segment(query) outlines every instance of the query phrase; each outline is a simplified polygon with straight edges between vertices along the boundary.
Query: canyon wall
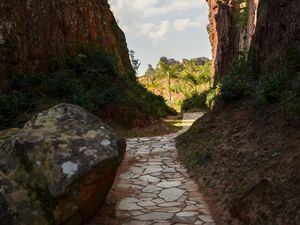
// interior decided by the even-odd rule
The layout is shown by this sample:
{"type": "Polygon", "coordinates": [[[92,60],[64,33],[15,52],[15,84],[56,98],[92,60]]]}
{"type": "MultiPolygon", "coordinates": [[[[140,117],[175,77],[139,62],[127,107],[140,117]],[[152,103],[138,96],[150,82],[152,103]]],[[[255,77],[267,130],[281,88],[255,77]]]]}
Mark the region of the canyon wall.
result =
{"type": "Polygon", "coordinates": [[[227,74],[234,60],[236,60],[241,53],[247,53],[250,47],[253,35],[256,27],[258,0],[208,0],[209,8],[209,18],[210,22],[209,27],[210,39],[212,48],[214,84],[215,85],[221,77],[227,74]]]}
{"type": "Polygon", "coordinates": [[[241,55],[247,55],[250,51],[255,63],[258,68],[278,62],[280,58],[284,57],[287,49],[289,45],[296,46],[299,53],[300,29],[300,15],[300,0],[266,0],[262,1],[256,0],[208,0],[209,8],[209,16],[210,22],[209,27],[210,39],[212,47],[213,63],[214,84],[216,84],[220,78],[228,73],[233,62],[241,55]]]}
{"type": "Polygon", "coordinates": [[[281,59],[286,58],[293,63],[299,65],[300,45],[300,0],[260,0],[259,3],[257,13],[257,23],[250,49],[250,51],[254,55],[255,63],[258,67],[266,65],[272,65],[276,66],[281,59]]]}
{"type": "Polygon", "coordinates": [[[76,52],[77,48],[84,47],[97,48],[103,50],[114,57],[118,68],[121,74],[125,75],[131,73],[132,69],[129,58],[127,46],[124,34],[119,27],[111,11],[107,0],[70,0],[66,1],[62,0],[12,0],[8,1],[0,0],[0,87],[5,88],[12,73],[16,71],[34,73],[37,71],[46,71],[52,68],[54,59],[76,52]]]}

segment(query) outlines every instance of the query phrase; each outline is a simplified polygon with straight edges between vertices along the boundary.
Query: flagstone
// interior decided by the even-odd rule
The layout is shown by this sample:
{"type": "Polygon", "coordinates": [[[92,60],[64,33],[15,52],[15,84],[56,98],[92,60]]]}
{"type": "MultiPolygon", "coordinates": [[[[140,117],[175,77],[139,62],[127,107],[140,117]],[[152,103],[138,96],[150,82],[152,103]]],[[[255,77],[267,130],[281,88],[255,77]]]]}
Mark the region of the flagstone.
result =
{"type": "Polygon", "coordinates": [[[152,221],[156,219],[157,220],[165,220],[169,219],[174,215],[173,213],[159,212],[153,212],[149,213],[133,217],[135,218],[135,219],[144,221],[147,220],[145,221],[149,221],[153,220],[152,221]]]}
{"type": "Polygon", "coordinates": [[[150,175],[143,175],[145,176],[141,176],[140,179],[146,181],[148,181],[154,183],[159,181],[161,180],[157,178],[150,175]]]}
{"type": "Polygon", "coordinates": [[[177,187],[181,185],[182,184],[181,181],[165,181],[157,184],[158,187],[167,188],[177,187]]]}
{"type": "Polygon", "coordinates": [[[162,198],[167,201],[174,201],[179,199],[179,198],[186,192],[178,188],[168,188],[170,189],[166,189],[162,191],[162,192],[158,195],[162,198]]]}
{"type": "MultiPolygon", "coordinates": [[[[187,130],[187,125],[184,130],[174,134],[155,137],[132,138],[127,140],[127,148],[124,161],[126,169],[122,173],[118,175],[119,178],[113,186],[112,193],[121,189],[121,194],[117,195],[116,216],[120,224],[129,225],[169,225],[174,224],[178,225],[187,224],[215,225],[207,204],[206,205],[204,197],[200,192],[197,184],[190,178],[187,170],[178,159],[178,155],[175,143],[175,137],[187,130]],[[122,200],[121,196],[126,196],[122,200]]],[[[184,114],[185,117],[191,114],[184,114]]]]}

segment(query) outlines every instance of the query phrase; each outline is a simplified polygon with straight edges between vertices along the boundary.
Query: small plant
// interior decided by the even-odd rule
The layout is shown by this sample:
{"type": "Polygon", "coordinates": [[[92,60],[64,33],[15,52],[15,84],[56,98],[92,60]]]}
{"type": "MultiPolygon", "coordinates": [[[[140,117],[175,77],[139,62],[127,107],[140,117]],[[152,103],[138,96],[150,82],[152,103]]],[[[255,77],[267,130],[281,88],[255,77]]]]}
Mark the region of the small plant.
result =
{"type": "Polygon", "coordinates": [[[216,101],[218,96],[220,96],[220,91],[221,89],[219,85],[215,88],[210,90],[207,95],[205,105],[206,103],[206,106],[210,109],[212,109],[215,101],[216,101]]]}

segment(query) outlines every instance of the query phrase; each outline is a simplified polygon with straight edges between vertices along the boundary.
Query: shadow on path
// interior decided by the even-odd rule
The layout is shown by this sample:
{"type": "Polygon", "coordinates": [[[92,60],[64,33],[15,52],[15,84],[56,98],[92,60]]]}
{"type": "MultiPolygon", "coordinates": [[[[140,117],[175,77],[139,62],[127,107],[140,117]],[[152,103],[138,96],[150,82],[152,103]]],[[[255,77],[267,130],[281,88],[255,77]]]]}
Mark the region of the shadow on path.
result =
{"type": "Polygon", "coordinates": [[[203,115],[202,113],[185,113],[183,119],[183,129],[177,133],[163,136],[138,138],[127,139],[127,150],[125,158],[119,170],[108,200],[116,203],[105,207],[90,221],[89,225],[120,225],[151,225],[194,224],[213,225],[215,224],[203,196],[199,191],[197,184],[190,178],[186,170],[178,159],[177,151],[175,145],[175,138],[179,135],[187,130],[195,120],[203,115]],[[109,207],[112,212],[109,212],[109,207]]]}

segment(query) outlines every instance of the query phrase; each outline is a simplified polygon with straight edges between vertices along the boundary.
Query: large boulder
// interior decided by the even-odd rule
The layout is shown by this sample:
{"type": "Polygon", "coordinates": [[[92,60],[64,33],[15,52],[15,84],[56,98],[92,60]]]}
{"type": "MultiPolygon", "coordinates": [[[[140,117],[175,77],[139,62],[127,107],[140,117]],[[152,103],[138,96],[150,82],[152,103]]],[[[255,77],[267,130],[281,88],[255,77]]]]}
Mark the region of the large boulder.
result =
{"type": "Polygon", "coordinates": [[[94,213],[100,207],[112,185],[116,172],[124,154],[126,146],[125,141],[119,139],[111,128],[107,126],[92,114],[77,106],[66,104],[61,104],[38,114],[25,124],[24,128],[19,130],[0,131],[0,214],[1,224],[8,225],[43,225],[54,224],[75,225],[80,224],[94,213]]]}

